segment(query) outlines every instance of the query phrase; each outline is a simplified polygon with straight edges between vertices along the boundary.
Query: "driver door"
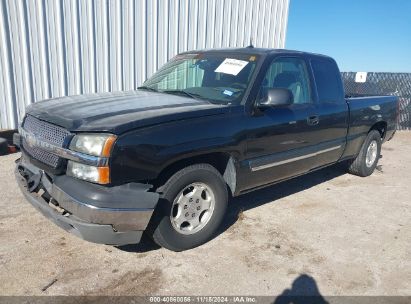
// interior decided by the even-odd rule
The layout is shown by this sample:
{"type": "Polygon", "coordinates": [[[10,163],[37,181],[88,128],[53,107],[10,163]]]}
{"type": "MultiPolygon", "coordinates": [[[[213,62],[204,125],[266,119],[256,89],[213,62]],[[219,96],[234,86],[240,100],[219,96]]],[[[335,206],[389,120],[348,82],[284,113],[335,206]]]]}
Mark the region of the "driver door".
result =
{"type": "Polygon", "coordinates": [[[251,117],[253,128],[248,134],[246,155],[250,170],[248,182],[248,188],[253,188],[274,182],[309,171],[312,166],[312,159],[306,157],[315,141],[315,133],[318,127],[315,120],[317,109],[312,97],[308,71],[305,60],[301,58],[287,57],[281,57],[273,60],[262,83],[258,99],[264,98],[268,89],[277,88],[284,88],[290,90],[293,95],[293,104],[286,106],[280,106],[261,110],[258,114],[251,117]]]}

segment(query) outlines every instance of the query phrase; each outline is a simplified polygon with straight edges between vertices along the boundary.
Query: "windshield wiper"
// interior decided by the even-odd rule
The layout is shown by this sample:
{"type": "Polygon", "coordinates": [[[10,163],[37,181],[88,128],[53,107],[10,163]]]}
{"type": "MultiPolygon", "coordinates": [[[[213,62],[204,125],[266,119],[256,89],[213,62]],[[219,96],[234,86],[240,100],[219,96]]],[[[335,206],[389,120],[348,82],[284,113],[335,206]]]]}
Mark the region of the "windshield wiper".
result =
{"type": "Polygon", "coordinates": [[[136,89],[140,89],[150,91],[163,93],[170,94],[178,95],[187,97],[200,100],[204,100],[208,101],[212,103],[216,103],[215,100],[210,99],[202,96],[200,94],[190,93],[183,90],[157,90],[150,87],[145,86],[141,86],[136,89]]]}
{"type": "Polygon", "coordinates": [[[145,90],[154,92],[158,92],[159,91],[155,89],[150,87],[144,86],[139,86],[141,87],[137,87],[137,89],[145,90]]]}
{"type": "Polygon", "coordinates": [[[195,99],[204,99],[206,98],[202,98],[199,94],[190,93],[183,90],[162,90],[164,91],[160,91],[160,92],[168,94],[181,95],[195,99]]]}

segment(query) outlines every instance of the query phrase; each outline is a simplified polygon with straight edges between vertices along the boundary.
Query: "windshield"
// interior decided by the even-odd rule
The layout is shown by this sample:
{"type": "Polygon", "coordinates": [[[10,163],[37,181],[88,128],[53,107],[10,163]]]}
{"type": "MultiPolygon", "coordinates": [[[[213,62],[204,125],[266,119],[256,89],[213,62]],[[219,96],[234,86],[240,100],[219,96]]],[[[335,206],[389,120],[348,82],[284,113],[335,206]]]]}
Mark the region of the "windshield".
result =
{"type": "Polygon", "coordinates": [[[257,55],[252,55],[238,54],[234,55],[222,54],[211,54],[204,53],[200,54],[192,54],[178,55],[167,63],[150,78],[139,89],[143,89],[185,96],[193,98],[203,99],[222,104],[239,103],[249,85],[257,63],[257,55]]]}

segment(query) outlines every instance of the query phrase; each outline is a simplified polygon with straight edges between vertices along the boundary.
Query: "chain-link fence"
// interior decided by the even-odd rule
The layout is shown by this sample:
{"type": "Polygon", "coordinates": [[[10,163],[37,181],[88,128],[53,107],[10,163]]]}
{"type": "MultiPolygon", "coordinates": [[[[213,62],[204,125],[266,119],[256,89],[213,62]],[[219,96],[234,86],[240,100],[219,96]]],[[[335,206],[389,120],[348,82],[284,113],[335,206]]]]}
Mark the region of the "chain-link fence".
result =
{"type": "Polygon", "coordinates": [[[400,111],[399,120],[397,128],[404,131],[406,129],[411,130],[411,73],[367,73],[366,80],[365,82],[356,82],[355,80],[357,72],[341,72],[342,76],[346,95],[351,96],[389,95],[394,95],[399,97],[400,106],[400,111]]]}

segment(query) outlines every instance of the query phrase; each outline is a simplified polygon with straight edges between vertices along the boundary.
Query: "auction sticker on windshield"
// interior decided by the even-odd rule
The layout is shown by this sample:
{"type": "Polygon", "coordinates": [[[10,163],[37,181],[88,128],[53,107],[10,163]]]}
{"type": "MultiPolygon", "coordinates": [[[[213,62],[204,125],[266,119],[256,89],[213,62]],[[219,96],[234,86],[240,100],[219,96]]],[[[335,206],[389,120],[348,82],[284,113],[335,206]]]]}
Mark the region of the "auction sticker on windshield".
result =
{"type": "Polygon", "coordinates": [[[226,58],[217,68],[214,72],[221,73],[230,74],[235,76],[249,63],[246,61],[229,58],[226,58]]]}

